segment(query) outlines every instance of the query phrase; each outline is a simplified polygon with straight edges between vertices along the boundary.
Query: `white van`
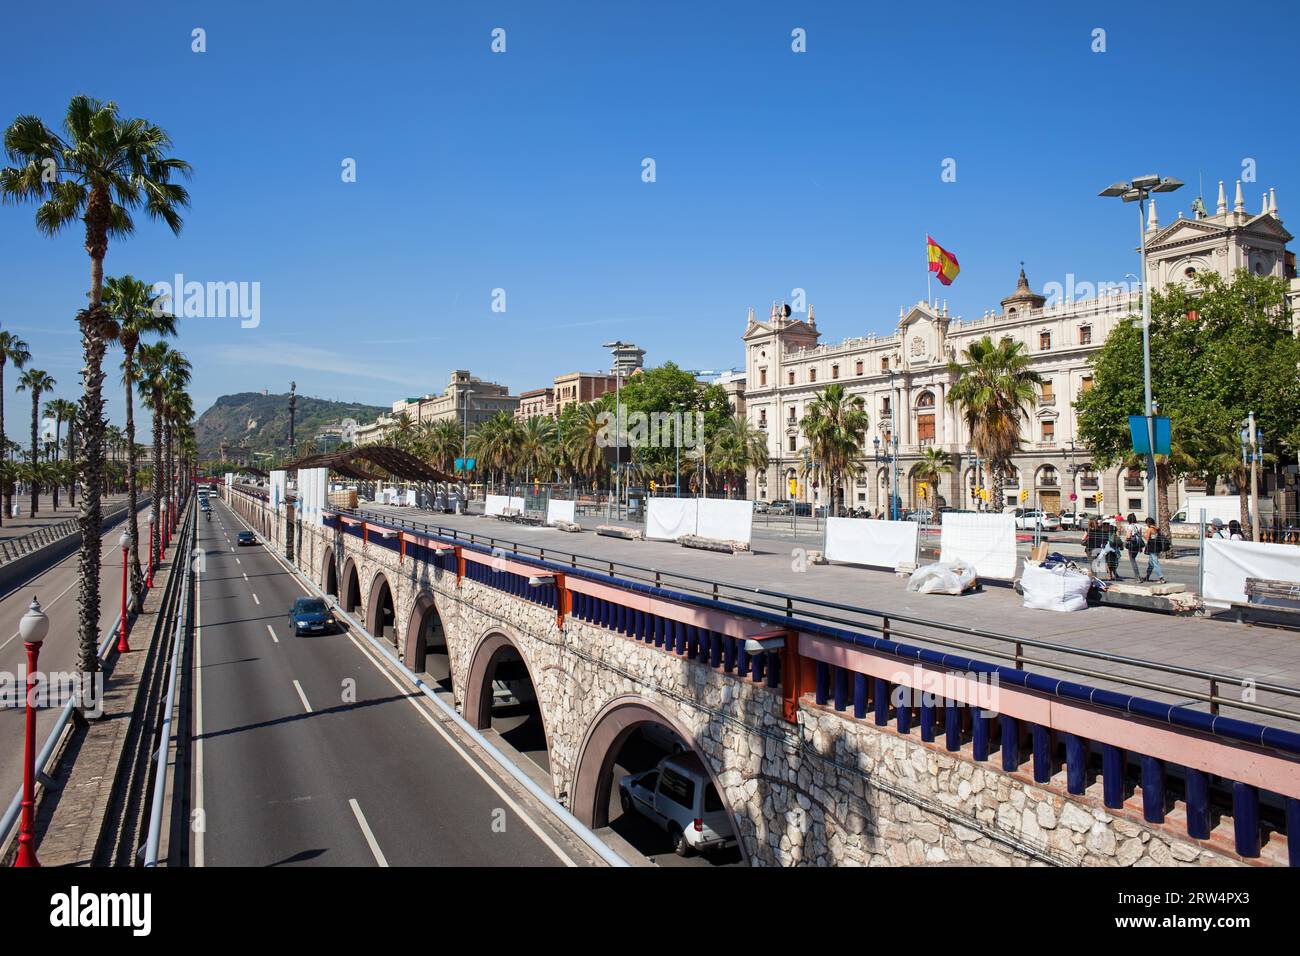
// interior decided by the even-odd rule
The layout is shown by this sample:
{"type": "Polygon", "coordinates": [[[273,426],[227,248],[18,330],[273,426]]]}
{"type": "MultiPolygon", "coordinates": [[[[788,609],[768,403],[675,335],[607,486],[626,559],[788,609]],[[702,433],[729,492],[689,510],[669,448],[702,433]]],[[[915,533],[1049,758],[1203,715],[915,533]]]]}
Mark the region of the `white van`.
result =
{"type": "Polygon", "coordinates": [[[655,769],[623,777],[619,782],[620,801],[624,811],[634,810],[654,822],[670,834],[676,855],[684,857],[694,852],[719,849],[736,845],[736,835],[728,813],[699,756],[691,750],[663,758],[655,769]]]}

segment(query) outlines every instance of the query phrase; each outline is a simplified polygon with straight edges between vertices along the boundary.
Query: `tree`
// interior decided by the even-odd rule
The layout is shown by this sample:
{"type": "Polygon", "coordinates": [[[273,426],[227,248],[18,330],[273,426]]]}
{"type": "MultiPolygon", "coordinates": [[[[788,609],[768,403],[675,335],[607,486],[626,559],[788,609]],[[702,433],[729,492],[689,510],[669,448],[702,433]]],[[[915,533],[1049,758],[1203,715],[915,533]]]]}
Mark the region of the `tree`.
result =
{"type": "MultiPolygon", "coordinates": [[[[1233,457],[1239,455],[1238,428],[1249,412],[1254,411],[1258,425],[1269,437],[1284,437],[1300,418],[1300,341],[1294,333],[1283,279],[1239,270],[1229,281],[1212,272],[1198,273],[1191,285],[1173,284],[1152,295],[1150,336],[1152,392],[1160,414],[1170,417],[1173,455],[1156,457],[1157,519],[1167,533],[1169,514],[1168,485],[1183,475],[1199,475],[1211,479],[1236,473],[1233,457]]],[[[1080,436],[1102,467],[1124,462],[1133,454],[1127,416],[1144,413],[1141,322],[1135,315],[1117,324],[1092,360],[1094,386],[1076,401],[1080,436]]],[[[1249,480],[1245,475],[1237,486],[1244,499],[1249,495],[1249,480]]]]}
{"type": "MultiPolygon", "coordinates": [[[[6,454],[9,442],[5,435],[4,422],[4,367],[9,361],[18,369],[22,369],[31,358],[27,343],[7,331],[0,331],[0,454],[6,454]]],[[[5,514],[9,512],[9,501],[6,499],[5,514]]],[[[3,515],[0,515],[0,526],[3,526],[3,515]]],[[[12,498],[12,492],[9,492],[8,498],[12,498]]]]}
{"type": "Polygon", "coordinates": [[[92,264],[88,307],[77,314],[83,346],[83,391],[79,413],[84,455],[79,475],[82,497],[78,519],[82,540],[78,569],[80,590],[79,670],[87,676],[98,669],[103,468],[103,360],[107,344],[117,338],[115,324],[102,303],[104,264],[110,238],[125,238],[134,232],[133,210],[143,209],[150,218],[162,221],[177,235],[183,226],[180,211],[189,205],[189,193],[171,178],[190,175],[190,165],[169,155],[171,140],[162,128],[144,119],[120,117],[116,104],[77,94],[71,99],[63,121],[62,137],[34,115],[19,115],[4,133],[4,148],[13,165],[0,170],[0,200],[7,202],[38,202],[35,217],[37,231],[52,236],[79,220],[84,224],[84,245],[92,264]]]}
{"type": "MultiPolygon", "coordinates": [[[[45,404],[45,416],[54,418],[55,425],[54,457],[57,462],[60,457],[60,450],[62,439],[62,426],[64,421],[69,422],[71,433],[71,423],[75,415],[75,405],[67,399],[52,399],[45,404]]],[[[57,511],[59,505],[58,494],[61,482],[57,482],[52,487],[53,497],[52,506],[57,511]]]]}
{"type": "MultiPolygon", "coordinates": [[[[38,445],[39,424],[38,420],[41,395],[53,388],[56,383],[54,379],[42,370],[32,368],[25,371],[17,385],[17,391],[30,391],[32,398],[30,445],[30,456],[29,461],[33,466],[39,462],[38,445]]],[[[31,513],[34,517],[38,513],[40,484],[34,473],[31,485],[31,513]]]]}
{"type": "Polygon", "coordinates": [[[141,399],[150,403],[152,411],[153,451],[150,477],[153,521],[151,527],[150,553],[155,566],[161,559],[159,547],[162,515],[161,508],[164,496],[164,434],[168,392],[178,374],[188,379],[189,364],[182,354],[168,347],[166,343],[160,342],[139,346],[137,386],[141,399]]]}
{"type": "Polygon", "coordinates": [[[830,482],[828,514],[838,515],[840,484],[846,471],[851,468],[853,459],[860,454],[869,424],[869,419],[862,396],[849,396],[841,383],[834,383],[827,386],[806,408],[800,427],[808,439],[811,456],[829,476],[830,482]]]}
{"type": "Polygon", "coordinates": [[[105,281],[104,305],[117,323],[118,341],[123,350],[122,380],[125,390],[125,431],[116,431],[116,445],[110,440],[110,447],[125,448],[127,455],[125,474],[127,487],[129,534],[134,543],[130,557],[130,588],[138,606],[142,606],[145,584],[139,557],[140,538],[138,516],[138,495],[134,408],[134,393],[136,385],[136,353],[143,335],[172,336],[176,335],[176,317],[161,308],[161,297],[145,282],[129,274],[110,278],[105,281]]]}
{"type": "Polygon", "coordinates": [[[1010,469],[1012,456],[1021,448],[1021,424],[1035,401],[1043,380],[1040,375],[1029,367],[1030,360],[1023,350],[1023,344],[1004,337],[996,345],[988,335],[973,342],[963,352],[961,362],[949,362],[948,371],[954,380],[947,397],[948,403],[960,409],[972,437],[972,445],[988,465],[996,486],[1001,487],[1003,475],[1010,469]]]}
{"type": "Polygon", "coordinates": [[[923,449],[921,458],[915,469],[917,479],[927,484],[934,492],[933,502],[937,508],[939,501],[938,486],[942,477],[954,471],[950,453],[932,446],[928,446],[923,449]]]}
{"type": "Polygon", "coordinates": [[[518,428],[518,442],[517,446],[518,466],[524,470],[526,480],[532,480],[534,476],[546,470],[551,459],[553,446],[556,442],[556,423],[546,416],[536,416],[523,421],[518,428]]]}
{"type": "Polygon", "coordinates": [[[502,411],[478,424],[471,432],[469,438],[470,451],[484,471],[495,470],[502,481],[518,466],[517,454],[520,440],[520,432],[518,424],[508,412],[502,411]]]}
{"type": "Polygon", "coordinates": [[[744,415],[739,413],[732,416],[714,436],[710,453],[710,459],[716,472],[727,476],[728,498],[750,469],[761,470],[766,468],[769,460],[767,432],[753,426],[744,415]]]}
{"type": "Polygon", "coordinates": [[[565,456],[576,477],[595,480],[606,467],[605,452],[601,437],[606,426],[601,416],[602,409],[598,403],[574,403],[566,408],[561,417],[560,427],[565,456]]]}

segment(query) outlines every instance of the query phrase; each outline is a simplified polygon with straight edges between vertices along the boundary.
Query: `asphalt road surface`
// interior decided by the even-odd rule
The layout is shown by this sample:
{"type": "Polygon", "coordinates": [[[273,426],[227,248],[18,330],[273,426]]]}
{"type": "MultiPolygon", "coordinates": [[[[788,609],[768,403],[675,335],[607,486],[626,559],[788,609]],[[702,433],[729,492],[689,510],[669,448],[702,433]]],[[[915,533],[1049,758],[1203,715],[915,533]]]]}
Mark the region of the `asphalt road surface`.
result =
{"type": "Polygon", "coordinates": [[[589,853],[485,759],[413,688],[391,675],[362,638],[347,633],[297,638],[291,634],[287,612],[294,599],[308,592],[262,545],[238,547],[236,533],[246,527],[228,505],[217,501],[210,520],[199,520],[199,544],[205,555],[199,575],[195,647],[192,805],[202,823],[191,836],[190,863],[211,866],[331,865],[336,866],[494,865],[540,866],[590,863],[589,853]]]}

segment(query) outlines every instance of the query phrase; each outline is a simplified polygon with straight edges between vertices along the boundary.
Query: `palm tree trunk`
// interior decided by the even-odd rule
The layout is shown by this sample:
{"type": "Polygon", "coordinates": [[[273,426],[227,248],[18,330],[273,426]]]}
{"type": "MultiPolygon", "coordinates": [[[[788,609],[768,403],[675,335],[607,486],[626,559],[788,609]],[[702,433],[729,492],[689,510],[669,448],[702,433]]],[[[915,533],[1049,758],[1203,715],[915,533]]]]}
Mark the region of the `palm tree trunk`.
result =
{"type": "MultiPolygon", "coordinates": [[[[4,357],[0,355],[0,459],[7,455],[7,444],[4,426],[4,396],[3,375],[6,362],[4,357]]],[[[11,495],[6,488],[3,509],[0,509],[0,527],[3,527],[3,520],[9,512],[11,495]]]]}
{"type": "MultiPolygon", "coordinates": [[[[59,460],[59,449],[61,433],[61,426],[62,422],[61,418],[56,417],[56,438],[54,446],[54,455],[56,464],[59,460]]],[[[52,483],[52,503],[53,509],[57,512],[59,505],[59,496],[60,484],[57,478],[52,483]]]]}
{"type": "Polygon", "coordinates": [[[1162,534],[1167,540],[1170,535],[1169,523],[1170,517],[1169,492],[1170,476],[1168,463],[1157,461],[1156,466],[1157,494],[1157,522],[1162,534]]]}
{"type": "Polygon", "coordinates": [[[69,502],[71,507],[76,508],[76,468],[77,464],[76,441],[77,431],[75,417],[69,420],[68,445],[69,445],[69,459],[73,467],[73,478],[69,488],[69,502]]]}
{"type": "MultiPolygon", "coordinates": [[[[102,502],[104,474],[103,425],[103,360],[106,348],[106,327],[111,320],[100,305],[93,285],[91,308],[79,314],[78,319],[82,329],[84,363],[83,370],[83,390],[79,411],[84,444],[78,477],[82,498],[78,519],[82,540],[78,567],[80,598],[78,669],[84,675],[92,674],[100,668],[97,653],[100,622],[100,593],[102,502]]],[[[92,258],[92,270],[98,277],[95,281],[102,284],[102,259],[92,258]]]]}
{"type": "Polygon", "coordinates": [[[153,448],[152,455],[153,463],[151,479],[152,514],[150,547],[152,556],[151,561],[155,568],[162,560],[159,546],[161,530],[161,516],[160,507],[162,499],[162,407],[161,390],[155,389],[153,395],[153,448]]]}
{"type": "Polygon", "coordinates": [[[32,394],[33,402],[31,421],[31,462],[33,469],[31,473],[30,489],[31,495],[31,514],[34,518],[38,512],[39,483],[37,479],[38,451],[38,419],[39,391],[34,389],[32,394]]]}
{"type": "Polygon", "coordinates": [[[141,570],[139,554],[138,490],[135,471],[136,467],[133,390],[133,351],[128,351],[124,359],[126,412],[126,433],[129,438],[127,456],[127,479],[129,533],[133,543],[130,556],[130,589],[136,600],[136,607],[143,607],[144,579],[141,570]]]}

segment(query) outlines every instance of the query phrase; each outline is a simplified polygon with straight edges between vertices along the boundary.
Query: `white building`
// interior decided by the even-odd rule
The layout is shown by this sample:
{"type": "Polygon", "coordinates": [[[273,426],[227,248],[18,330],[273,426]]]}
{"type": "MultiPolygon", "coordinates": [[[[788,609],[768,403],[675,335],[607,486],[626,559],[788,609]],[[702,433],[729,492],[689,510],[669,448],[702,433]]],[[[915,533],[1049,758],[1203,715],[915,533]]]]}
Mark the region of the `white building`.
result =
{"type": "MultiPolygon", "coordinates": [[[[1092,385],[1088,362],[1118,321],[1141,310],[1139,291],[1112,284],[1081,300],[1065,288],[1051,300],[1031,289],[1022,267],[1015,290],[980,319],[950,318],[946,305],[921,302],[900,311],[895,332],[822,344],[811,305],[806,320],[792,317],[788,306],[774,305],[766,323],[756,321],[751,308],[743,337],[746,353],[745,406],[750,423],[768,432],[770,466],[749,476],[751,496],[763,500],[790,498],[826,503],[827,488],[812,489],[803,467],[808,443],[798,424],[807,406],[827,383],[839,382],[864,399],[871,422],[865,452],[842,490],[843,506],[888,509],[889,467],[874,454],[878,438],[882,455],[898,429],[900,477],[897,490],[905,508],[923,503],[914,471],[926,446],[948,451],[954,468],[929,495],[929,502],[973,509],[975,488],[989,483],[988,475],[978,478],[969,433],[959,411],[946,402],[952,380],[947,367],[976,339],[986,336],[1021,341],[1045,384],[1024,425],[1022,451],[1013,458],[1014,471],[994,507],[1015,505],[1024,489],[1031,503],[1052,511],[1078,507],[1094,512],[1146,512],[1145,471],[1097,470],[1078,441],[1073,401],[1092,385]]],[[[1153,200],[1147,220],[1148,278],[1159,288],[1210,268],[1227,277],[1237,269],[1289,278],[1293,306],[1300,303],[1294,256],[1285,247],[1293,237],[1283,228],[1273,192],[1264,193],[1259,215],[1246,214],[1239,182],[1231,210],[1220,182],[1217,209],[1161,227],[1153,200]]],[[[1188,487],[1180,486],[1170,499],[1181,501],[1188,487]]]]}

